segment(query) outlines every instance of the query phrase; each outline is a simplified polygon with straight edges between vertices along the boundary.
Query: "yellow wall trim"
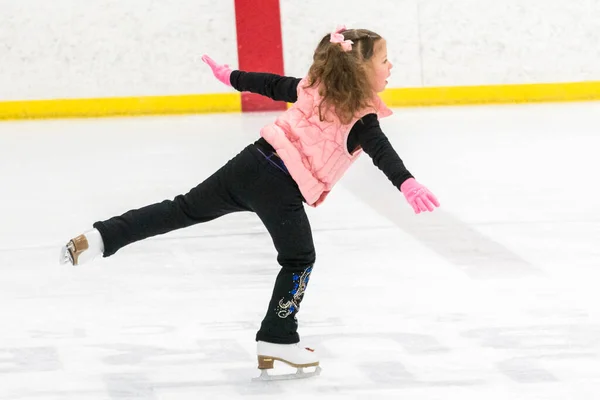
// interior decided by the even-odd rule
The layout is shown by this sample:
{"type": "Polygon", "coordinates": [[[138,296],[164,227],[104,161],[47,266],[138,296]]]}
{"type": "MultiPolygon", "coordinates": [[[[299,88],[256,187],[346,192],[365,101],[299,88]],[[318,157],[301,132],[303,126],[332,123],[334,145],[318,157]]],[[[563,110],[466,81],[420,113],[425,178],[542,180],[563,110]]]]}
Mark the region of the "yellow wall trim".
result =
{"type": "Polygon", "coordinates": [[[588,82],[528,84],[471,86],[416,88],[399,88],[389,89],[382,93],[382,98],[388,106],[395,107],[448,105],[497,104],[522,103],[551,102],[585,101],[600,100],[600,81],[590,81],[588,82]]]}
{"type": "Polygon", "coordinates": [[[104,98],[16,101],[0,102],[0,120],[19,119],[79,118],[119,116],[158,115],[229,112],[241,112],[241,96],[238,92],[230,94],[217,94],[195,95],[104,98]]]}
{"type": "MultiPolygon", "coordinates": [[[[78,118],[124,116],[161,115],[230,112],[241,112],[241,93],[215,94],[106,98],[72,99],[17,101],[0,101],[0,120],[64,118],[78,118]]],[[[586,101],[600,100],[600,80],[586,82],[530,84],[416,88],[394,88],[386,90],[381,96],[388,106],[393,107],[431,106],[442,105],[504,104],[515,103],[586,101]]]]}

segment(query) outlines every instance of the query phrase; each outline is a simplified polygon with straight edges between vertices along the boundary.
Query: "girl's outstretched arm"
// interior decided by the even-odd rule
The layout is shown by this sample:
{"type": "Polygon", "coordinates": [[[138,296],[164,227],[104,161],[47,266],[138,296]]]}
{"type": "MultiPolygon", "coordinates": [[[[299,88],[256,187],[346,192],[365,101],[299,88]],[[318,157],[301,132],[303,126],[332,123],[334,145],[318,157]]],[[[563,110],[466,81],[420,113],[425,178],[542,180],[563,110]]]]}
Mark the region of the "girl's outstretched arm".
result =
{"type": "Polygon", "coordinates": [[[347,144],[349,152],[353,152],[358,148],[360,148],[371,157],[373,162],[403,194],[410,205],[417,214],[426,211],[433,211],[435,207],[440,207],[438,199],[424,186],[415,180],[411,173],[407,170],[403,162],[381,129],[376,114],[368,114],[360,120],[355,123],[349,135],[347,144]]]}
{"type": "Polygon", "coordinates": [[[295,102],[297,99],[297,86],[301,79],[292,77],[281,76],[276,74],[248,72],[236,70],[232,70],[227,64],[223,65],[218,64],[208,56],[204,55],[202,59],[205,63],[209,65],[217,79],[225,84],[234,88],[239,91],[251,92],[263,95],[277,101],[295,102]]]}

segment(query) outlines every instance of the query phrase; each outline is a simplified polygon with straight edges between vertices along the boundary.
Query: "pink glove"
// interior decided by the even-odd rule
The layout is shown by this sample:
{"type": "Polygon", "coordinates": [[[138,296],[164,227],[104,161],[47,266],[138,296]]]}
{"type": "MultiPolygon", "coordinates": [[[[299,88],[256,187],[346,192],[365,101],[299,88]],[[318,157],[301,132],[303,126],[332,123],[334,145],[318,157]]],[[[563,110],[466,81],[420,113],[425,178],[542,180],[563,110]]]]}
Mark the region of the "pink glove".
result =
{"type": "Polygon", "coordinates": [[[230,77],[232,70],[227,64],[223,65],[218,64],[207,55],[206,54],[201,57],[203,61],[210,66],[214,75],[218,80],[227,85],[232,86],[230,82],[230,77]]]}
{"type": "Polygon", "coordinates": [[[434,206],[439,207],[440,205],[436,197],[424,186],[419,183],[413,178],[409,178],[399,187],[408,202],[413,208],[416,214],[427,211],[434,211],[434,206]]]}

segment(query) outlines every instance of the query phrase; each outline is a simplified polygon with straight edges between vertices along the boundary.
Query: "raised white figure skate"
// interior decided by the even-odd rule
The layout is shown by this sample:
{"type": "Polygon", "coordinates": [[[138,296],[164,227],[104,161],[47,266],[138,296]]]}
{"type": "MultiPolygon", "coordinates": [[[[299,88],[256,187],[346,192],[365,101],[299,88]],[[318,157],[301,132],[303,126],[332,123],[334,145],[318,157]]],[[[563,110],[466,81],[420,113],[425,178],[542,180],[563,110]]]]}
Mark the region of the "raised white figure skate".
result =
{"type": "Polygon", "coordinates": [[[60,264],[70,263],[75,266],[92,260],[99,255],[103,254],[104,250],[104,244],[101,236],[98,230],[93,229],[70,240],[66,245],[61,248],[60,256],[59,260],[60,264]]]}
{"type": "Polygon", "coordinates": [[[321,370],[318,357],[313,349],[303,347],[298,344],[277,344],[259,341],[257,343],[258,367],[261,371],[261,375],[252,381],[288,380],[292,379],[307,378],[320,375],[321,370]],[[297,369],[296,373],[279,375],[270,375],[268,371],[274,369],[274,361],[282,362],[297,369]],[[314,371],[305,372],[303,368],[309,368],[315,367],[314,371]]]}

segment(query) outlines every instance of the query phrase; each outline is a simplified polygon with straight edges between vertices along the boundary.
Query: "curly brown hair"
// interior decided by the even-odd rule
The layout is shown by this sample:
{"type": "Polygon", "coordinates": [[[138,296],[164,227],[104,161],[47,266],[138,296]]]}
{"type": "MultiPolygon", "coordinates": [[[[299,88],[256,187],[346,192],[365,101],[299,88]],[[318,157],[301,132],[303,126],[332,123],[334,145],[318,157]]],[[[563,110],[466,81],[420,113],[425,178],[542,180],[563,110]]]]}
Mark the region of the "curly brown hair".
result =
{"type": "Polygon", "coordinates": [[[308,88],[318,86],[322,100],[319,106],[319,118],[324,121],[322,108],[333,109],[342,123],[346,124],[350,123],[360,109],[370,106],[373,93],[367,74],[367,62],[373,57],[376,42],[382,38],[379,34],[365,29],[350,29],[339,32],[343,35],[345,40],[349,40],[353,42],[351,51],[345,52],[339,44],[330,43],[330,34],[324,36],[314,52],[313,63],[308,72],[308,88]]]}

